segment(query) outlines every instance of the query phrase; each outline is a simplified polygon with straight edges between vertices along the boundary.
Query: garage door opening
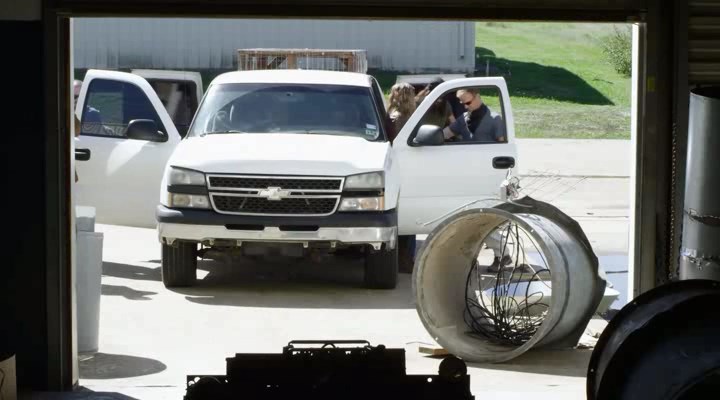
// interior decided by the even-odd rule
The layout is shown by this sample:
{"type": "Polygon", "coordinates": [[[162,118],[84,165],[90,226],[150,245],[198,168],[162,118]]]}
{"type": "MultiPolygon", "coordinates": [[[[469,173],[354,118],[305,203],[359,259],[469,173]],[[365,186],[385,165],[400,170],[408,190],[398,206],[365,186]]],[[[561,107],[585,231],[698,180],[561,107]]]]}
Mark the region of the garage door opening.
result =
{"type": "MultiPolygon", "coordinates": [[[[368,289],[365,250],[376,251],[372,244],[407,249],[401,238],[415,237],[415,250],[439,221],[495,189],[481,186],[488,173],[507,173],[492,166],[493,147],[515,146],[513,172],[525,194],[553,204],[578,221],[587,235],[616,294],[589,327],[585,345],[592,346],[592,335],[601,331],[604,321],[628,301],[629,256],[633,163],[630,61],[631,28],[628,24],[534,23],[475,21],[242,20],[77,18],[72,21],[73,78],[78,80],[78,133],[73,146],[90,151],[90,160],[76,162],[75,205],[94,207],[96,232],[103,234],[98,349],[79,354],[80,384],[94,391],[114,391],[138,398],[182,396],[186,374],[225,374],[225,358],[237,352],[276,352],[293,339],[367,339],[373,344],[407,348],[408,373],[435,373],[439,361],[417,351],[436,344],[418,318],[411,292],[411,274],[399,273],[394,290],[368,289]],[[320,103],[328,94],[302,102],[312,94],[294,86],[226,110],[230,121],[240,109],[251,119],[266,113],[273,126],[249,128],[233,125],[222,128],[225,136],[208,134],[221,128],[193,130],[211,81],[222,74],[240,69],[238,49],[342,49],[363,52],[373,104],[357,103],[354,116],[365,109],[387,111],[392,86],[404,83],[416,94],[442,81],[448,110],[439,110],[443,129],[480,101],[504,123],[505,141],[480,145],[410,146],[420,129],[407,135],[404,151],[395,163],[409,170],[404,187],[416,190],[397,197],[413,217],[404,217],[398,205],[399,242],[364,239],[360,254],[341,240],[328,240],[316,249],[307,237],[325,228],[300,216],[301,222],[272,226],[267,222],[288,210],[268,212],[263,208],[251,219],[222,225],[222,229],[299,237],[288,247],[269,246],[247,238],[199,237],[196,283],[167,288],[163,280],[161,234],[155,227],[158,203],[179,200],[185,210],[199,197],[198,208],[230,216],[265,189],[265,207],[278,205],[267,197],[288,188],[275,181],[226,186],[213,195],[213,178],[256,178],[309,176],[348,183],[347,165],[367,163],[371,148],[388,137],[381,114],[373,121],[362,120],[357,135],[368,135],[351,150],[341,150],[337,135],[317,135],[332,141],[314,142],[312,151],[295,142],[303,133],[289,123],[317,111],[302,105],[320,103]],[[167,160],[185,161],[179,168],[205,174],[198,186],[191,172],[181,176],[187,186],[206,187],[198,193],[168,191],[167,160]],[[239,146],[224,140],[254,130],[267,135],[239,146]],[[284,143],[268,144],[263,141],[285,129],[284,143]],[[489,78],[467,85],[451,86],[466,77],[489,78]],[[299,163],[312,164],[311,173],[298,170],[299,163]],[[182,145],[187,157],[172,159],[182,145]],[[301,110],[293,120],[284,112],[301,110]],[[433,155],[420,157],[418,148],[433,155]]],[[[475,397],[507,393],[506,379],[523,379],[530,385],[554,385],[548,399],[564,392],[582,396],[589,349],[564,352],[531,352],[508,364],[469,365],[475,397]]],[[[327,189],[319,194],[335,200],[330,209],[313,214],[337,213],[340,207],[377,207],[378,190],[388,199],[389,172],[385,172],[385,187],[360,186],[352,204],[341,204],[342,193],[327,189]]],[[[228,102],[251,90],[243,87],[228,92],[228,102]]],[[[353,93],[334,94],[345,104],[354,102],[353,93]]],[[[334,120],[331,108],[317,116],[324,123],[334,120]]],[[[429,105],[415,123],[433,117],[429,105]]],[[[301,187],[304,196],[319,196],[310,187],[301,187]]],[[[319,207],[304,197],[298,207],[319,207]]],[[[287,71],[287,57],[276,66],[287,71]]],[[[277,58],[263,59],[267,68],[277,58]]]]}

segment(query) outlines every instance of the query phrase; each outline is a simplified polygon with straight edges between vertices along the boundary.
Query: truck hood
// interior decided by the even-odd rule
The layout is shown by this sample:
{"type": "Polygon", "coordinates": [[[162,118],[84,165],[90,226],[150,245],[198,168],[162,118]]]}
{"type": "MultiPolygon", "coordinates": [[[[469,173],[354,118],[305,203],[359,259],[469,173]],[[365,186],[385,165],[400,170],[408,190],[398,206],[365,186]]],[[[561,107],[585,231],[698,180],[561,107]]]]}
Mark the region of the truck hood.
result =
{"type": "Polygon", "coordinates": [[[384,170],[389,147],[388,142],[372,142],[357,137],[308,134],[219,134],[189,138],[181,141],[169,161],[169,165],[211,173],[290,175],[310,175],[343,176],[372,171],[384,170]]]}

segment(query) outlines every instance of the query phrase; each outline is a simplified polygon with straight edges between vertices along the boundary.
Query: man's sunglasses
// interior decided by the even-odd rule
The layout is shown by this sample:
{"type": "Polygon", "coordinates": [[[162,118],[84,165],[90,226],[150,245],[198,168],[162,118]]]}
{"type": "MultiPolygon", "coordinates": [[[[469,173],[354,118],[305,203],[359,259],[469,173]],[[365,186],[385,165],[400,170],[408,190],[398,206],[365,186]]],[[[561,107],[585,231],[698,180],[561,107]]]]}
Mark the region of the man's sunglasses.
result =
{"type": "Polygon", "coordinates": [[[475,97],[472,98],[472,99],[466,102],[463,102],[464,105],[469,106],[475,99],[475,97]]]}

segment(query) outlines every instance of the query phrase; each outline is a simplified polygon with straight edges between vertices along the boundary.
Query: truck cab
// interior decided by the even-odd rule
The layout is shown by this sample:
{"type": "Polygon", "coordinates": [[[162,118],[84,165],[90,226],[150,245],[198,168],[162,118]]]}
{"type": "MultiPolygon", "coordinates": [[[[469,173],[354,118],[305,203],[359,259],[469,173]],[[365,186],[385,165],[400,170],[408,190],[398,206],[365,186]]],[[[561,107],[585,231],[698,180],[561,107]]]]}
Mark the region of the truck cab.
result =
{"type": "Polygon", "coordinates": [[[363,73],[291,70],[240,71],[222,74],[212,81],[184,137],[180,133],[149,81],[135,74],[90,70],[86,76],[76,109],[82,125],[78,146],[92,150],[92,160],[78,164],[78,203],[96,206],[98,222],[156,228],[162,247],[162,277],[167,287],[192,285],[196,280],[197,256],[217,253],[251,255],[276,254],[303,256],[316,252],[334,253],[351,250],[365,259],[365,286],[372,288],[394,288],[397,284],[399,237],[429,233],[442,219],[477,199],[498,198],[501,185],[515,164],[516,152],[512,111],[504,78],[459,78],[440,84],[421,103],[391,144],[388,140],[384,96],[375,78],[363,73]],[[447,141],[443,136],[446,127],[422,124],[436,101],[461,89],[471,89],[503,123],[503,141],[447,141]]]}

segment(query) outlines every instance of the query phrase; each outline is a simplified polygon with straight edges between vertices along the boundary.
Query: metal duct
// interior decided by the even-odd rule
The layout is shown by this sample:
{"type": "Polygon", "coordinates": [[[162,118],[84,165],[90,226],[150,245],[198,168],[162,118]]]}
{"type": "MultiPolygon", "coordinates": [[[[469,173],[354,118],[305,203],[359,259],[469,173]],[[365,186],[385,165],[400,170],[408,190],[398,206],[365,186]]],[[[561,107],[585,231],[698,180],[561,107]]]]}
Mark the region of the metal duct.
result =
{"type": "Polygon", "coordinates": [[[720,168],[718,168],[718,154],[720,150],[720,87],[706,87],[692,90],[690,99],[688,153],[686,168],[686,184],[684,206],[682,242],[680,265],[680,280],[705,279],[720,280],[720,168]]]}
{"type": "Polygon", "coordinates": [[[518,199],[516,207],[500,205],[495,208],[473,209],[461,212],[443,221],[428,237],[416,260],[413,279],[413,284],[418,314],[426,329],[438,343],[452,354],[471,362],[503,362],[512,359],[533,348],[541,347],[558,348],[574,346],[602,298],[606,283],[599,269],[596,257],[585,236],[574,221],[553,206],[528,198],[518,199]],[[498,226],[509,221],[520,227],[538,244],[550,271],[552,294],[543,322],[529,340],[519,345],[504,345],[468,333],[465,315],[467,290],[465,282],[482,245],[498,226]]]}

